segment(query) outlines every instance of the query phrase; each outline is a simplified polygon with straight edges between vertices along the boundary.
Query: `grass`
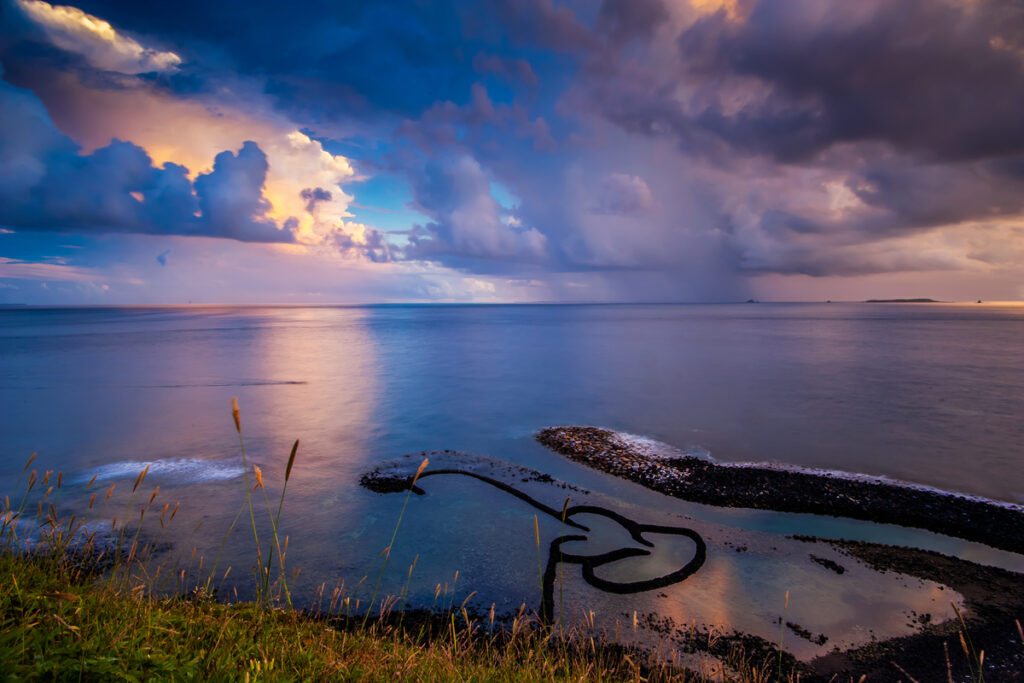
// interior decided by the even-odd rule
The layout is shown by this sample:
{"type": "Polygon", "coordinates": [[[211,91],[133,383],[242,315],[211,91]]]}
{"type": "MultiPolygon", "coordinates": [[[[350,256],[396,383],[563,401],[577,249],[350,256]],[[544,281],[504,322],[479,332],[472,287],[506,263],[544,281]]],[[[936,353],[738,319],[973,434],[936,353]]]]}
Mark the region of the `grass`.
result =
{"type": "MultiPolygon", "coordinates": [[[[472,615],[466,606],[473,593],[456,605],[454,583],[447,604],[418,612],[392,612],[404,599],[415,563],[400,596],[377,599],[377,586],[364,612],[337,587],[324,603],[324,586],[312,597],[313,612],[294,609],[285,571],[288,543],[278,533],[287,484],[295,464],[298,442],[291,449],[277,510],[273,510],[259,467],[249,477],[238,406],[233,400],[232,412],[246,469],[246,498],[227,533],[247,510],[253,528],[255,601],[231,603],[213,599],[215,582],[223,583],[231,568],[218,575],[219,555],[211,569],[195,568],[191,557],[185,569],[157,552],[162,531],[176,516],[179,506],[154,504],[159,488],[147,497],[142,488],[149,467],[135,479],[127,503],[102,539],[84,525],[83,516],[105,519],[115,486],[92,494],[87,509],[66,519],[58,516],[63,475],[29,469],[36,455],[29,459],[16,488],[26,481],[24,493],[14,502],[5,496],[0,514],[0,680],[209,680],[628,681],[719,681],[757,683],[800,680],[782,666],[781,635],[779,652],[750,654],[735,646],[723,654],[708,638],[707,651],[715,651],[720,662],[696,672],[677,666],[672,658],[596,639],[592,623],[566,629],[560,616],[558,629],[521,610],[510,623],[495,622],[494,608],[483,615],[472,615]],[[262,490],[271,528],[269,539],[256,534],[257,509],[251,500],[257,489],[262,490]],[[160,523],[156,536],[139,536],[146,515],[160,523]]],[[[405,503],[382,559],[381,576],[405,513],[405,503]]],[[[975,655],[971,641],[972,679],[980,681],[984,654],[975,655]]]]}
{"type": "Polygon", "coordinates": [[[223,604],[197,596],[159,599],[141,590],[114,590],[66,562],[4,555],[0,560],[0,672],[8,679],[80,680],[84,679],[169,680],[440,680],[630,680],[637,675],[615,652],[598,650],[595,659],[578,654],[566,656],[548,647],[537,632],[522,628],[514,638],[470,636],[465,628],[454,628],[449,635],[418,641],[407,631],[376,621],[367,627],[342,628],[287,608],[269,608],[259,603],[223,604]]]}

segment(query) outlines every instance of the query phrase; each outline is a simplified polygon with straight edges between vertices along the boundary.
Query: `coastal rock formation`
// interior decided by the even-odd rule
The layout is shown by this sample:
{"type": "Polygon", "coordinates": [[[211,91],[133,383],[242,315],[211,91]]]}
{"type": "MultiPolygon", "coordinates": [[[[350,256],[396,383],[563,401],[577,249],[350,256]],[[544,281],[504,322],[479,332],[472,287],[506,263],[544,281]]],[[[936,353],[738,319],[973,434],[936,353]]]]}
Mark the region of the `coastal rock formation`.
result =
{"type": "Polygon", "coordinates": [[[663,493],[689,501],[725,507],[741,507],[844,517],[917,528],[985,544],[998,549],[1024,554],[1024,511],[1021,507],[918,487],[902,486],[879,479],[848,478],[765,466],[724,464],[684,454],[655,457],[638,449],[615,432],[595,427],[561,426],[542,429],[537,436],[538,441],[554,451],[593,468],[628,479],[663,493]]]}

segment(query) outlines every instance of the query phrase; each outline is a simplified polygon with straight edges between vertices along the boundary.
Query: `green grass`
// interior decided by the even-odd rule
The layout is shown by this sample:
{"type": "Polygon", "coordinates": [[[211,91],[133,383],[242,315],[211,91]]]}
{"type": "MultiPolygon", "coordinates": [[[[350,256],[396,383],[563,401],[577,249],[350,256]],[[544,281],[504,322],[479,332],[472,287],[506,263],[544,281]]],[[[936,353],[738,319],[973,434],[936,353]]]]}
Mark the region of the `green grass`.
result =
{"type": "Polygon", "coordinates": [[[102,679],[141,680],[420,680],[424,681],[633,680],[653,674],[655,679],[684,679],[683,672],[643,671],[630,656],[614,648],[583,644],[567,651],[549,642],[540,630],[528,628],[491,637],[460,622],[448,632],[419,640],[414,632],[376,620],[367,626],[338,627],[290,608],[271,608],[262,603],[223,604],[199,597],[158,598],[147,593],[143,584],[134,589],[113,588],[71,562],[50,556],[22,557],[6,554],[0,558],[0,671],[7,680],[93,680],[102,679]]]}

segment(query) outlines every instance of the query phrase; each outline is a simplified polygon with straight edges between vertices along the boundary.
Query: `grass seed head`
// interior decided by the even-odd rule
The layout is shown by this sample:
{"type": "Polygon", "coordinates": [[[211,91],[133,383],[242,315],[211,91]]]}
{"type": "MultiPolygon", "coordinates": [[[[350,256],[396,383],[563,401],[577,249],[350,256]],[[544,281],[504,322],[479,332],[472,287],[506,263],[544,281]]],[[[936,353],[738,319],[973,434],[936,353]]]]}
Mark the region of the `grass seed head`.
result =
{"type": "Polygon", "coordinates": [[[410,486],[414,486],[419,477],[429,464],[429,458],[424,458],[419,467],[416,473],[413,478],[412,482],[410,486]]]}
{"type": "Polygon", "coordinates": [[[237,397],[232,397],[231,401],[232,411],[232,416],[236,427],[236,431],[240,434],[241,433],[240,422],[240,412],[237,397]]]}
{"type": "Polygon", "coordinates": [[[148,463],[145,468],[141,471],[137,477],[133,486],[133,492],[137,489],[139,485],[143,482],[150,468],[148,463]]]}
{"type": "Polygon", "coordinates": [[[286,474],[285,479],[286,483],[289,479],[291,474],[300,440],[296,439],[292,447],[289,457],[286,469],[286,474]]]}

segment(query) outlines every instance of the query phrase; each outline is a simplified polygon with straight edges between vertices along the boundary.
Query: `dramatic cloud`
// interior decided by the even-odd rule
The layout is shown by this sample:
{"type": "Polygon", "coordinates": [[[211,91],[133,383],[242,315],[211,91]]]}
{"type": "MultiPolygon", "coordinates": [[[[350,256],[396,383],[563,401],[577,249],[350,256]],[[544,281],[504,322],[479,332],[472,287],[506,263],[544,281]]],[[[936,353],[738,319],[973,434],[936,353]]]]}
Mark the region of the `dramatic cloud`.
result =
{"type": "Polygon", "coordinates": [[[546,238],[534,228],[503,221],[500,207],[491,194],[490,181],[477,161],[465,155],[451,159],[428,162],[414,180],[413,189],[417,208],[435,220],[423,226],[418,226],[411,235],[406,253],[407,257],[435,260],[473,258],[495,260],[542,261],[546,254],[546,238]]]}
{"type": "Polygon", "coordinates": [[[244,241],[293,242],[294,223],[286,221],[281,227],[266,217],[269,204],[262,194],[267,168],[266,156],[255,143],[246,142],[237,155],[227,150],[216,157],[213,170],[190,181],[187,168],[169,162],[157,169],[144,148],[117,139],[90,154],[81,154],[78,146],[54,127],[43,105],[30,93],[0,81],[0,156],[5,160],[0,173],[0,224],[17,230],[123,232],[199,235],[230,238],[244,241]]]}
{"type": "Polygon", "coordinates": [[[15,0],[15,4],[34,22],[42,28],[54,44],[65,50],[81,55],[91,64],[100,69],[130,74],[150,72],[171,71],[183,61],[176,53],[145,47],[130,37],[118,33],[108,22],[70,6],[55,6],[41,0],[15,0]]]}
{"type": "Polygon", "coordinates": [[[992,221],[1019,222],[1024,210],[1024,129],[1018,123],[1024,100],[1024,9],[1005,1],[971,2],[932,0],[847,2],[804,0],[793,3],[756,2],[672,7],[672,13],[634,11],[623,17],[606,2],[598,26],[619,37],[585,56],[584,78],[565,97],[576,110],[592,111],[632,135],[671,142],[710,191],[705,204],[717,212],[738,272],[850,275],[919,269],[948,270],[963,268],[965,255],[951,252],[914,256],[892,238],[943,229],[967,222],[992,221]],[[632,32],[646,37],[645,42],[618,47],[632,32]]]}
{"type": "Polygon", "coordinates": [[[715,85],[715,92],[691,98],[685,107],[668,107],[665,123],[681,129],[697,126],[744,150],[771,154],[783,160],[806,158],[840,142],[878,141],[934,159],[973,159],[1024,153],[1024,129],[1018,124],[1024,100],[1024,8],[1009,2],[958,2],[938,0],[867,0],[855,3],[837,1],[803,0],[787,3],[759,2],[743,21],[732,21],[722,12],[700,20],[678,37],[680,77],[698,86],[715,85]],[[731,88],[747,97],[740,103],[722,98],[731,88]]]}
{"type": "MultiPolygon", "coordinates": [[[[430,272],[432,283],[416,290],[442,298],[730,299],[830,285],[830,296],[904,282],[961,283],[970,298],[985,277],[1009,299],[1024,285],[1020,254],[1024,217],[1024,9],[1015,0],[795,0],[783,3],[766,0],[502,0],[498,2],[390,0],[330,6],[199,0],[148,5],[122,0],[84,0],[69,8],[36,0],[4,0],[0,45],[5,81],[0,85],[0,226],[16,235],[64,232],[227,237],[237,242],[282,242],[267,253],[392,275],[430,272]]],[[[144,261],[164,278],[184,267],[182,245],[175,245],[174,268],[165,268],[167,244],[146,246],[144,261]]]]}

